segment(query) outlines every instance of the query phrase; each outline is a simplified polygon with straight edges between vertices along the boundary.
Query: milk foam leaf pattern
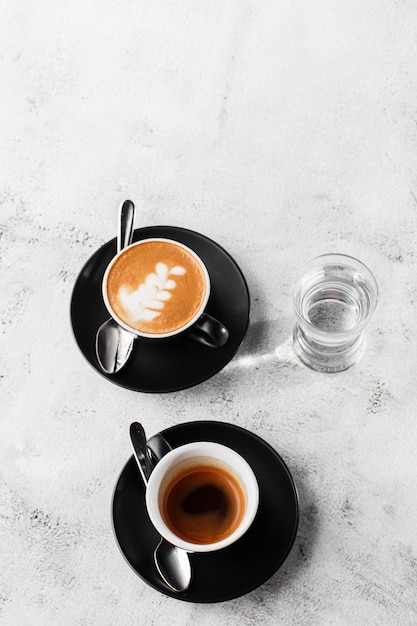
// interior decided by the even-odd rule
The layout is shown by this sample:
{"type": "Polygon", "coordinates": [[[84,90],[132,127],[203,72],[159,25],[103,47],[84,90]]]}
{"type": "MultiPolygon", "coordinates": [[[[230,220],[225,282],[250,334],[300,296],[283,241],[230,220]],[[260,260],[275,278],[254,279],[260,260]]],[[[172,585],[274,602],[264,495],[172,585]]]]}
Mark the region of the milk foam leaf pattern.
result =
{"type": "Polygon", "coordinates": [[[186,272],[185,268],[184,268],[181,266],[174,266],[170,271],[169,273],[175,275],[184,275],[186,272]]]}
{"type": "Polygon", "coordinates": [[[164,263],[158,262],[155,268],[155,272],[148,274],[144,282],[136,290],[130,291],[125,287],[121,287],[119,294],[120,299],[124,306],[129,312],[134,321],[151,321],[160,315],[164,307],[166,302],[170,300],[172,296],[171,291],[175,289],[177,283],[168,276],[172,275],[179,276],[186,274],[186,270],[181,266],[175,266],[171,269],[164,263]]]}

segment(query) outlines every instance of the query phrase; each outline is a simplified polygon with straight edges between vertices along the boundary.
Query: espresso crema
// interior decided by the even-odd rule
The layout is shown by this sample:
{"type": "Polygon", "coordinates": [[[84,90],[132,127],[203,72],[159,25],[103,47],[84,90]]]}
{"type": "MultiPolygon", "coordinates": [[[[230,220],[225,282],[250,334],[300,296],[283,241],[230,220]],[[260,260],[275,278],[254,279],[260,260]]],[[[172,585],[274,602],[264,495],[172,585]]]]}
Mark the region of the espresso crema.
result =
{"type": "Polygon", "coordinates": [[[109,268],[105,288],[109,305],[119,319],[130,328],[143,334],[156,335],[172,334],[186,327],[201,313],[205,303],[208,287],[206,276],[198,260],[186,249],[174,242],[163,240],[145,240],[129,247],[118,256],[109,268]]]}
{"type": "Polygon", "coordinates": [[[182,470],[174,472],[163,492],[162,501],[162,512],[165,523],[175,535],[188,542],[196,544],[207,544],[221,541],[229,536],[237,529],[243,518],[245,507],[245,498],[243,490],[234,474],[223,466],[214,465],[209,458],[206,462],[203,458],[200,462],[188,463],[182,470]]]}

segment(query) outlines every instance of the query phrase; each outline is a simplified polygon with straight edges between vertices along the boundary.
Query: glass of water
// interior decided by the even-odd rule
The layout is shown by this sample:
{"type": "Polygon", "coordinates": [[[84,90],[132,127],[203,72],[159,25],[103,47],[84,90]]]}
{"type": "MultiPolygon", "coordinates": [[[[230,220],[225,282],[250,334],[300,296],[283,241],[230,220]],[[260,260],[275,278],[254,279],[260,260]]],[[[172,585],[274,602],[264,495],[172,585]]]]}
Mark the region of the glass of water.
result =
{"type": "Polygon", "coordinates": [[[293,283],[293,303],[297,319],[293,335],[295,352],[305,364],[315,370],[329,373],[343,371],[358,361],[365,348],[365,340],[364,331],[374,312],[378,299],[378,287],[372,272],[360,261],[350,256],[339,254],[326,254],[313,259],[300,270],[293,283]]]}

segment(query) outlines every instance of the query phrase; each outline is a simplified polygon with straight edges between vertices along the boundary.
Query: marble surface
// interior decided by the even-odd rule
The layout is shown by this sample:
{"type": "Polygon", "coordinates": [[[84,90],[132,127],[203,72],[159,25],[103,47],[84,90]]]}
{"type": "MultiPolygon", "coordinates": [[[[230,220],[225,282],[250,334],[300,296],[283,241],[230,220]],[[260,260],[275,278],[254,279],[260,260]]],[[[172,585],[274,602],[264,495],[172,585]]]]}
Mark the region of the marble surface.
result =
{"type": "Polygon", "coordinates": [[[1,315],[0,388],[0,623],[7,625],[213,625],[353,625],[417,624],[417,452],[416,354],[417,243],[417,8],[411,0],[332,1],[282,0],[178,1],[87,0],[65,3],[3,0],[0,6],[0,251],[1,315]],[[114,484],[131,451],[127,427],[139,419],[150,434],[188,420],[220,420],[245,427],[268,441],[286,460],[299,489],[301,518],[296,543],[282,568],[262,586],[241,598],[218,604],[191,604],[168,598],[146,585],[126,564],[113,538],[110,509],[114,484]],[[82,266],[99,247],[114,236],[117,207],[126,197],[136,201],[138,225],[170,224],[196,230],[219,242],[238,262],[248,281],[252,304],[249,331],[234,359],[216,376],[195,388],[165,395],[136,393],[109,383],[84,360],[73,337],[69,313],[72,289],[82,266]],[[309,371],[292,354],[291,280],[298,267],[314,255],[339,251],[359,257],[376,272],[381,300],[367,335],[367,350],[359,364],[342,374],[328,376],[309,371]]]}

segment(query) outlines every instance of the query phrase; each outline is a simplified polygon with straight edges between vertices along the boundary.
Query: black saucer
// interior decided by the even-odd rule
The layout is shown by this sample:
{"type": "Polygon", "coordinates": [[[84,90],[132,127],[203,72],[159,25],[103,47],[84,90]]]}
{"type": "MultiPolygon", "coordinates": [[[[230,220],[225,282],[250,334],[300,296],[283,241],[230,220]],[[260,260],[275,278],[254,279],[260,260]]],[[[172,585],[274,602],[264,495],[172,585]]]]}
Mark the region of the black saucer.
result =
{"type": "Polygon", "coordinates": [[[249,592],[265,582],[284,562],[294,542],[298,527],[299,511],[297,490],[287,466],[274,449],[262,439],[247,430],[230,424],[212,421],[186,423],[166,429],[162,433],[172,447],[199,440],[214,441],[230,446],[246,458],[256,475],[260,489],[260,504],[254,523],[246,534],[232,546],[216,552],[190,555],[193,576],[189,589],[180,593],[172,592],[158,576],[153,561],[153,552],[158,542],[158,536],[149,519],[144,503],[144,487],[133,457],[127,463],[118,479],[113,498],[113,527],[118,544],[127,561],[140,577],[151,586],[167,595],[184,601],[208,603],[230,600],[249,592]]]}
{"type": "Polygon", "coordinates": [[[71,318],[74,335],[80,349],[90,364],[104,377],[121,386],[132,390],[146,392],[170,392],[187,388],[206,380],[218,372],[233,358],[245,335],[248,326],[250,305],[248,288],[243,274],[231,256],[215,242],[196,232],[172,226],[153,226],[135,230],[133,241],[154,237],[172,238],[187,245],[199,255],[206,265],[211,279],[212,289],[207,312],[218,319],[229,329],[230,337],[222,348],[210,348],[202,345],[184,335],[157,344],[136,340],[131,357],[122,370],[113,376],[104,373],[98,363],[95,350],[95,340],[97,329],[109,316],[102,299],[101,286],[105,269],[116,252],[116,239],[111,240],[94,253],[81,270],[74,287],[71,303],[71,318]]]}

